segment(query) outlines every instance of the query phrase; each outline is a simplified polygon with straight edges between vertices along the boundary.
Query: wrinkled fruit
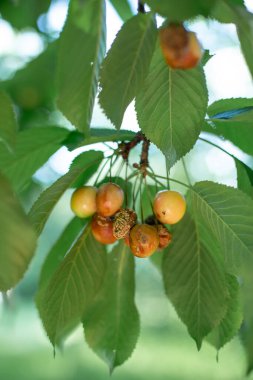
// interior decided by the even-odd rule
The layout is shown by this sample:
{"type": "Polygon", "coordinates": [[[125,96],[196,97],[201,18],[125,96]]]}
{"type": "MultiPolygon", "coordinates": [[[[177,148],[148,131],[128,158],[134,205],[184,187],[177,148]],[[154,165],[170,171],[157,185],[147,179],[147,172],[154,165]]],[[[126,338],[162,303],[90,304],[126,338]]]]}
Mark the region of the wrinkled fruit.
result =
{"type": "Polygon", "coordinates": [[[172,236],[166,227],[161,224],[159,224],[156,226],[159,238],[159,247],[157,247],[161,250],[164,249],[170,244],[172,240],[172,236]]]}
{"type": "Polygon", "coordinates": [[[121,209],[115,214],[113,224],[113,234],[116,239],[118,239],[125,238],[129,232],[136,222],[137,218],[136,212],[130,209],[121,209]]]}

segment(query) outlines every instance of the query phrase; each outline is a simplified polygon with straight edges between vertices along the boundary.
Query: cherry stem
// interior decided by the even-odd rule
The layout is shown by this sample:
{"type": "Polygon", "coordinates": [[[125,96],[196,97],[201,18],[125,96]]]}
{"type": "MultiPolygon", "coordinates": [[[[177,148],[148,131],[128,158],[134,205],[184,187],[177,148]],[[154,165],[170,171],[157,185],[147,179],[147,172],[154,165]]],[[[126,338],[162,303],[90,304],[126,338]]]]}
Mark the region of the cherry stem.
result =
{"type": "MultiPolygon", "coordinates": [[[[154,179],[159,184],[164,187],[165,185],[161,182],[156,179],[158,178],[162,179],[167,180],[167,178],[163,176],[157,175],[154,176],[151,172],[147,172],[147,175],[154,179]]],[[[190,189],[192,189],[192,186],[178,180],[176,180],[172,178],[169,177],[170,182],[171,181],[179,184],[190,189]]]]}
{"type": "Polygon", "coordinates": [[[189,173],[186,166],[185,160],[186,159],[182,158],[182,163],[186,177],[188,184],[191,185],[191,180],[189,174],[189,173]]]}
{"type": "Polygon", "coordinates": [[[95,181],[94,186],[96,186],[101,175],[106,166],[112,158],[113,156],[113,155],[106,158],[105,159],[104,163],[101,166],[101,168],[97,176],[95,181]]]}
{"type": "Polygon", "coordinates": [[[199,137],[199,140],[209,144],[218,149],[222,151],[234,159],[237,159],[234,155],[230,153],[218,145],[206,139],[199,137]]]}
{"type": "Polygon", "coordinates": [[[126,202],[126,207],[128,207],[128,161],[126,161],[125,174],[125,186],[126,202]]]}
{"type": "MultiPolygon", "coordinates": [[[[150,204],[150,205],[153,215],[156,215],[154,214],[153,205],[153,200],[151,195],[149,185],[148,187],[146,176],[145,178],[145,185],[147,192],[150,204]]],[[[156,194],[158,191],[157,184],[155,181],[156,189],[156,194]]]]}
{"type": "Polygon", "coordinates": [[[127,161],[129,156],[130,151],[142,141],[146,138],[145,137],[142,133],[143,132],[138,132],[133,139],[129,142],[123,142],[119,144],[119,149],[118,154],[122,156],[123,159],[127,161]]]}

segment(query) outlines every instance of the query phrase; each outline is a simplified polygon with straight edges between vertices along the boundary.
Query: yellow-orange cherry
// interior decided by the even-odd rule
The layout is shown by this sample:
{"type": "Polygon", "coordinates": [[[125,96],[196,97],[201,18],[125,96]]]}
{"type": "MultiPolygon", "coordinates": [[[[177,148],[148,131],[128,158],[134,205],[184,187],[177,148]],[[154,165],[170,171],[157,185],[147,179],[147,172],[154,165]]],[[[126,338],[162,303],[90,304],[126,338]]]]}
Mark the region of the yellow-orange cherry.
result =
{"type": "Polygon", "coordinates": [[[122,189],[116,184],[110,182],[108,183],[102,184],[98,190],[96,198],[97,210],[98,214],[103,215],[101,216],[108,217],[114,215],[121,207],[123,203],[124,199],[124,193],[122,189]]]}
{"type": "Polygon", "coordinates": [[[75,190],[72,195],[71,200],[71,208],[74,213],[80,218],[84,218],[88,217],[92,215],[96,212],[96,198],[97,190],[95,187],[91,186],[84,186],[75,190]]]}
{"type": "Polygon", "coordinates": [[[153,210],[157,219],[162,223],[167,224],[174,224],[180,221],[183,217],[185,213],[186,209],[186,202],[184,196],[180,193],[176,191],[168,190],[164,190],[157,193],[154,200],[153,206],[153,210]]]}

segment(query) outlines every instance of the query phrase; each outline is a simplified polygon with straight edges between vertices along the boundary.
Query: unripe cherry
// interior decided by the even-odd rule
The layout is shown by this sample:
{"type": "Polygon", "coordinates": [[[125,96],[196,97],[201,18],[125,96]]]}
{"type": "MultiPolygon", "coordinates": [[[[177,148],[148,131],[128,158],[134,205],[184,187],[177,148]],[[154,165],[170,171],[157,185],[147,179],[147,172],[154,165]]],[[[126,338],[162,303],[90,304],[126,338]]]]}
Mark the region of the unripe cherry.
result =
{"type": "Polygon", "coordinates": [[[137,224],[131,229],[130,234],[130,248],[133,254],[138,257],[144,258],[149,256],[153,254],[157,249],[159,245],[159,237],[157,231],[157,229],[153,226],[152,226],[145,224],[137,224]]]}
{"type": "Polygon", "coordinates": [[[110,244],[115,243],[116,239],[113,235],[113,223],[111,219],[97,214],[95,214],[92,219],[91,226],[92,233],[95,239],[99,242],[103,244],[110,244]]]}
{"type": "Polygon", "coordinates": [[[183,217],[185,213],[186,209],[186,203],[185,199],[182,194],[176,191],[164,190],[157,193],[154,200],[153,207],[154,212],[156,217],[161,223],[168,224],[174,224],[180,221],[183,217]]]}
{"type": "Polygon", "coordinates": [[[160,34],[160,45],[165,59],[167,64],[171,67],[175,69],[189,69],[195,67],[199,62],[202,56],[202,50],[199,42],[194,32],[190,32],[185,29],[183,25],[177,24],[171,24],[164,28],[160,29],[159,36],[160,34]]]}
{"type": "Polygon", "coordinates": [[[96,198],[97,210],[98,213],[103,216],[106,217],[112,216],[114,214],[120,209],[123,203],[124,199],[124,193],[122,189],[116,184],[112,183],[104,183],[106,184],[102,184],[98,190],[96,198]]]}
{"type": "Polygon", "coordinates": [[[97,190],[95,187],[89,186],[84,186],[75,190],[72,195],[71,200],[71,208],[74,213],[80,218],[84,218],[88,217],[92,215],[96,212],[96,198],[97,190]]]}

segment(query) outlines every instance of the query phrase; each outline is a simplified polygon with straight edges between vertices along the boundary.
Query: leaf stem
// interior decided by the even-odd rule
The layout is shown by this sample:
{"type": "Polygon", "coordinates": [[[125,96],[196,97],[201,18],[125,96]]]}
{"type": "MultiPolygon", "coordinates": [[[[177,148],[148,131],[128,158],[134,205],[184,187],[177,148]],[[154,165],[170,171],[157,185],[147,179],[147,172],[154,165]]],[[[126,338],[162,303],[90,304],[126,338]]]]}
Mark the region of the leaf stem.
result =
{"type": "Polygon", "coordinates": [[[236,157],[232,154],[227,151],[218,145],[204,138],[200,137],[199,136],[199,140],[209,144],[218,149],[222,151],[233,158],[236,159],[236,157]]]}

